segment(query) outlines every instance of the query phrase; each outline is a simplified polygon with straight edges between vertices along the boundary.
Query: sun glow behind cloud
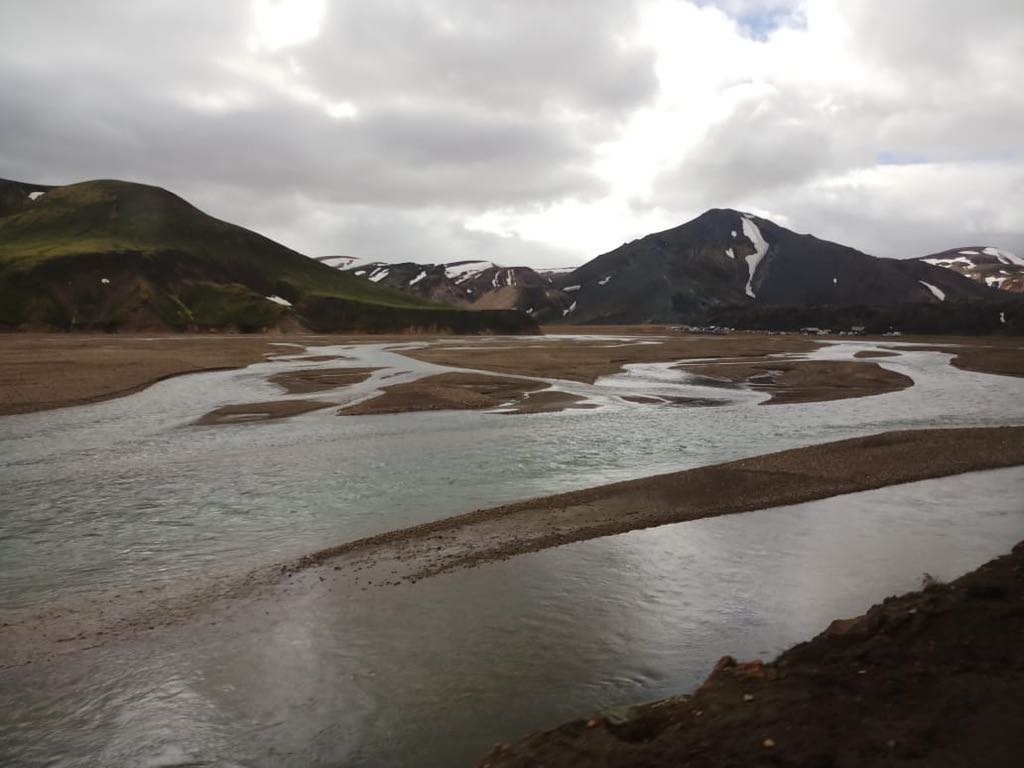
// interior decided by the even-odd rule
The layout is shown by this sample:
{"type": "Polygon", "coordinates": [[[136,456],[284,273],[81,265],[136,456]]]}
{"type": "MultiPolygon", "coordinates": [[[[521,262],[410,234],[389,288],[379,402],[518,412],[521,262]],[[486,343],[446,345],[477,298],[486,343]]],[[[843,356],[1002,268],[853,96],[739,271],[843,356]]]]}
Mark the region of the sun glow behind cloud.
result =
{"type": "Polygon", "coordinates": [[[288,47],[304,43],[314,39],[320,35],[326,11],[326,0],[252,0],[255,29],[255,35],[250,42],[250,47],[263,48],[272,52],[288,47]]]}

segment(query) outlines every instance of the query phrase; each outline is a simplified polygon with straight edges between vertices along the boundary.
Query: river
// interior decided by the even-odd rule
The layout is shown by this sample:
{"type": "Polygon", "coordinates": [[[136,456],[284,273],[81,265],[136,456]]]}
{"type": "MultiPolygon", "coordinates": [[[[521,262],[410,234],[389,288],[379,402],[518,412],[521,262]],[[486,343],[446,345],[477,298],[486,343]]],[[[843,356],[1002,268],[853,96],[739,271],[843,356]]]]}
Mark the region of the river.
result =
{"type": "MultiPolygon", "coordinates": [[[[916,587],[924,571],[949,579],[1024,539],[1024,470],[1012,469],[930,481],[763,512],[692,522],[581,543],[400,586],[362,590],[310,576],[272,593],[202,612],[188,622],[0,672],[0,761],[18,765],[459,765],[481,755],[492,743],[599,709],[685,691],[699,682],[719,655],[767,656],[819,630],[835,616],[859,613],[886,594],[916,587]]],[[[914,378],[915,387],[887,395],[825,403],[759,407],[763,393],[701,386],[666,365],[639,365],[590,385],[556,383],[598,405],[594,410],[532,415],[462,412],[340,417],[325,411],[267,423],[198,427],[193,421],[218,405],[283,397],[265,377],[286,370],[339,364],[306,362],[296,348],[290,359],[168,380],[129,397],[100,404],[0,419],[0,609],[6,622],[61,605],[92,612],[184,584],[212,583],[334,543],[502,502],[893,429],[995,425],[1024,422],[1021,380],[955,370],[944,353],[907,350],[877,362],[914,378]],[[629,402],[622,395],[660,392],[720,401],[717,407],[651,407],[629,402]]],[[[310,351],[346,356],[345,365],[382,369],[363,385],[328,396],[339,403],[363,399],[380,385],[450,370],[414,361],[384,344],[310,351]]],[[[843,360],[872,345],[852,342],[825,347],[810,357],[843,360]]]]}

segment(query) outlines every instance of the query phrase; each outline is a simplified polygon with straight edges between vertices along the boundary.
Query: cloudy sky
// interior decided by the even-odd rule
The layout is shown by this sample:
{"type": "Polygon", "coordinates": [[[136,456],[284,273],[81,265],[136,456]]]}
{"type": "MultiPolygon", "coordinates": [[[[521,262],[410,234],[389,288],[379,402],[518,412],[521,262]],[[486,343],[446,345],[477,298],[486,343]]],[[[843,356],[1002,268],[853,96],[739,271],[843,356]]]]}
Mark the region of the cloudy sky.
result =
{"type": "Polygon", "coordinates": [[[55,184],[94,178],[121,178],[166,186],[220,218],[243,224],[310,255],[345,254],[383,260],[437,262],[473,258],[537,266],[575,265],[636,237],[682,223],[711,207],[733,207],[767,216],[781,224],[884,256],[912,256],[960,245],[993,244],[1024,253],[1024,4],[1017,0],[512,0],[0,0],[0,177],[55,184]]]}

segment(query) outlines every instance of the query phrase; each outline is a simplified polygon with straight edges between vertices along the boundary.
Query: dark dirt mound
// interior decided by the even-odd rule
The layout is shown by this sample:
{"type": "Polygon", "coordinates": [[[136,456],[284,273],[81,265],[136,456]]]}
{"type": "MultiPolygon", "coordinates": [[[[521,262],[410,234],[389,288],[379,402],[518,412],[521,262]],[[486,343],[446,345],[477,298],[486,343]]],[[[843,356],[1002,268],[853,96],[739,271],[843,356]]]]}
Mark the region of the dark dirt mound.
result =
{"type": "Polygon", "coordinates": [[[1024,559],[1024,541],[1007,554],[948,585],[932,584],[921,591],[887,599],[858,618],[836,621],[817,638],[794,647],[769,664],[723,658],[695,694],[634,708],[627,719],[596,717],[530,736],[514,746],[499,745],[480,766],[715,766],[923,766],[1020,766],[1024,751],[1024,559]]]}

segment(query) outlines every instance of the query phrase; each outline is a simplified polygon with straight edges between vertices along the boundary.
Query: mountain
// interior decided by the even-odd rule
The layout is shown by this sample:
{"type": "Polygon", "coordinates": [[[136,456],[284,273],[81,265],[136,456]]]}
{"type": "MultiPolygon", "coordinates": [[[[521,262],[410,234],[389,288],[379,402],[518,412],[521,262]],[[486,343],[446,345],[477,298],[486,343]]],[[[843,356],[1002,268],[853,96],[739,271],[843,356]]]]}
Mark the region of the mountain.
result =
{"type": "Polygon", "coordinates": [[[952,270],[978,283],[1001,290],[1019,294],[1024,293],[1024,259],[1007,251],[989,246],[974,246],[952,249],[916,259],[935,266],[952,270]]]}
{"type": "Polygon", "coordinates": [[[553,285],[560,271],[540,272],[528,267],[505,267],[486,261],[461,261],[444,264],[431,264],[370,262],[346,256],[320,257],[322,262],[355,277],[432,301],[440,301],[477,310],[519,310],[531,316],[543,316],[562,313],[571,303],[571,298],[553,285]]]}
{"type": "Polygon", "coordinates": [[[541,322],[592,323],[672,323],[704,316],[718,307],[896,305],[997,301],[999,293],[953,272],[923,261],[876,258],[849,247],[793,232],[765,219],[730,209],[712,209],[684,225],[638,239],[600,256],[553,282],[573,299],[567,312],[538,314],[541,322]]]}
{"type": "Polygon", "coordinates": [[[524,314],[512,311],[468,312],[414,297],[346,275],[249,230],[213,218],[165,189],[115,180],[100,180],[55,187],[0,180],[0,327],[117,330],[167,329],[182,330],[231,329],[243,331],[290,329],[377,331],[436,330],[463,332],[536,331],[536,325],[524,314]]]}

